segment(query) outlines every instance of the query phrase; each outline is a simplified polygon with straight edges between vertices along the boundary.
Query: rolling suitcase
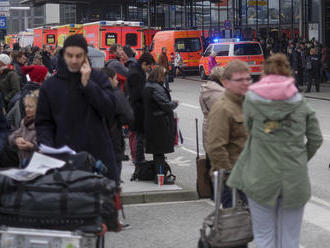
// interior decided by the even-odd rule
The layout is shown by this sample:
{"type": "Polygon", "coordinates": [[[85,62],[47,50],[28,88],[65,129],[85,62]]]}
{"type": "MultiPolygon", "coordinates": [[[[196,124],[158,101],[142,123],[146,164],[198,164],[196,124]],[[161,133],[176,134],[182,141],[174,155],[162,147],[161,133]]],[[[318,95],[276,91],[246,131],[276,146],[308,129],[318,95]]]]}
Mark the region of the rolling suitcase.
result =
{"type": "Polygon", "coordinates": [[[247,247],[247,244],[253,240],[252,223],[250,213],[247,206],[244,205],[238,198],[237,190],[232,188],[232,195],[233,207],[229,208],[220,208],[221,202],[221,198],[224,187],[224,180],[225,170],[222,170],[214,172],[214,186],[215,206],[215,210],[204,219],[203,225],[200,231],[201,235],[198,245],[199,248],[239,248],[247,247]]]}
{"type": "Polygon", "coordinates": [[[197,192],[200,198],[211,198],[212,194],[212,184],[211,179],[209,173],[209,168],[207,168],[206,157],[205,155],[200,156],[199,151],[198,124],[198,120],[197,118],[195,119],[196,125],[196,137],[197,153],[196,162],[197,174],[197,178],[196,182],[197,192]]]}

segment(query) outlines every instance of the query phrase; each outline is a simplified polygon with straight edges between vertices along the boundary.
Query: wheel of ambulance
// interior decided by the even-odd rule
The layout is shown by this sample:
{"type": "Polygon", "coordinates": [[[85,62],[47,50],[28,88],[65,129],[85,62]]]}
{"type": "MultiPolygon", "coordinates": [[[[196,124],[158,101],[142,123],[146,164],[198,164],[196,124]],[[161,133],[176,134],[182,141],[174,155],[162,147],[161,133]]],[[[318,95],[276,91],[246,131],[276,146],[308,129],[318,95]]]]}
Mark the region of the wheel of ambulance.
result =
{"type": "Polygon", "coordinates": [[[202,80],[206,80],[207,78],[206,73],[205,75],[205,71],[203,67],[201,67],[200,70],[200,77],[202,80]]]}

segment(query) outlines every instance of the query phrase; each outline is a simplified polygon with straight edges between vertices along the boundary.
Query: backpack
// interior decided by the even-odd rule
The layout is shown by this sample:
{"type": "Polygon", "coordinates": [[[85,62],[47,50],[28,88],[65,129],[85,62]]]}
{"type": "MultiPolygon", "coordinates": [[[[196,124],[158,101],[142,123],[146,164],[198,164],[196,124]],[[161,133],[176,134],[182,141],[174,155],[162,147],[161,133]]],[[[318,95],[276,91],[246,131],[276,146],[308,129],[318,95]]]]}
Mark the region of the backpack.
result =
{"type": "Polygon", "coordinates": [[[164,164],[159,165],[155,163],[155,161],[151,160],[153,161],[147,161],[135,165],[135,170],[130,180],[133,181],[137,180],[146,181],[153,181],[153,179],[156,184],[158,179],[156,174],[164,174],[164,184],[174,184],[175,182],[176,177],[172,172],[170,167],[167,162],[162,163],[164,164]]]}

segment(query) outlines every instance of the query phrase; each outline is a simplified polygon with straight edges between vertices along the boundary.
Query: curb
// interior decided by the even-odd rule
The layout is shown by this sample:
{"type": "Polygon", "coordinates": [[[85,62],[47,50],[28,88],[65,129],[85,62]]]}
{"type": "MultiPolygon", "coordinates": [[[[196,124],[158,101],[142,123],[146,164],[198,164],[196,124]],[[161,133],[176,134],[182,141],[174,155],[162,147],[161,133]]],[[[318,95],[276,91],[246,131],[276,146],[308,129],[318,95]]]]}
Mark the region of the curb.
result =
{"type": "Polygon", "coordinates": [[[312,96],[304,95],[305,98],[307,98],[319,100],[330,101],[330,98],[318,97],[312,96]]]}
{"type": "Polygon", "coordinates": [[[122,203],[125,205],[135,204],[148,203],[165,202],[186,201],[197,200],[199,199],[198,195],[196,191],[188,190],[177,190],[173,191],[150,192],[128,193],[123,193],[121,196],[122,203]]]}

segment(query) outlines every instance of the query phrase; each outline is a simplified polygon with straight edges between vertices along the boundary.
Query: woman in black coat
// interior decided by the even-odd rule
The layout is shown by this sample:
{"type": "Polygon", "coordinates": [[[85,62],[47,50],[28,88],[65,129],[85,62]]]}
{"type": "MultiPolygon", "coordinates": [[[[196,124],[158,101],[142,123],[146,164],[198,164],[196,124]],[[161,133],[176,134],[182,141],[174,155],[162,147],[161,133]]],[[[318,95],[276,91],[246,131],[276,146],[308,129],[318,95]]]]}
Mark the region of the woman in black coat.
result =
{"type": "Polygon", "coordinates": [[[164,86],[166,68],[157,65],[150,74],[143,93],[144,107],[145,114],[144,117],[144,123],[146,147],[146,153],[152,154],[156,165],[165,163],[165,158],[164,154],[174,152],[175,130],[175,124],[173,111],[178,105],[178,101],[172,101],[169,91],[164,86]]]}

